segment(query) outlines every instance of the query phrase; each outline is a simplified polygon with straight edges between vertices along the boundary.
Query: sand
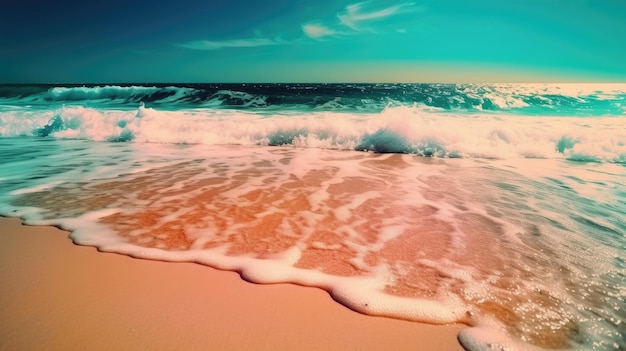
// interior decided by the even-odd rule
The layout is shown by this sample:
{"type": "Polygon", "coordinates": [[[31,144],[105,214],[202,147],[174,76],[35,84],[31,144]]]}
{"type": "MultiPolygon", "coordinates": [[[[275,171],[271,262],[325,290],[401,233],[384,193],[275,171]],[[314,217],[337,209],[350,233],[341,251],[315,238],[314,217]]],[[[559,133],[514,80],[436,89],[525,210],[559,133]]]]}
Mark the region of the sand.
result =
{"type": "Polygon", "coordinates": [[[24,226],[19,219],[0,218],[0,350],[318,350],[463,350],[455,338],[462,325],[438,326],[364,315],[354,312],[335,302],[323,290],[286,284],[260,285],[244,282],[237,273],[222,271],[192,263],[171,263],[136,259],[121,255],[98,252],[95,248],[73,245],[67,233],[54,227],[24,226]]]}

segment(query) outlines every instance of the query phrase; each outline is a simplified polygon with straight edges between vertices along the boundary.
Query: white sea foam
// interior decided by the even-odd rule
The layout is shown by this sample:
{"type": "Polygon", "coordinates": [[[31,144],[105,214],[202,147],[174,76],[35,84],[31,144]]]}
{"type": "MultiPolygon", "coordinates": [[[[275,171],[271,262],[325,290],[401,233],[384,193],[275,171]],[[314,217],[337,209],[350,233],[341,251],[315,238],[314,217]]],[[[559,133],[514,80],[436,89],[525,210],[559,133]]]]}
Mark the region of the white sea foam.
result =
{"type": "MultiPolygon", "coordinates": [[[[532,329],[522,343],[486,306],[494,304],[532,321],[536,327],[565,328],[555,320],[565,316],[585,330],[611,327],[598,320],[589,325],[574,311],[587,303],[568,288],[602,283],[597,273],[614,271],[611,257],[619,257],[612,237],[602,238],[607,243],[579,251],[593,225],[610,234],[621,231],[612,214],[575,221],[581,210],[593,207],[597,211],[616,211],[615,203],[607,193],[622,191],[620,165],[595,163],[588,165],[567,164],[560,160],[509,159],[497,160],[450,160],[424,159],[409,155],[380,155],[332,150],[210,145],[167,145],[135,143],[93,143],[88,141],[21,138],[10,146],[4,145],[3,154],[11,156],[10,150],[40,150],[39,157],[24,159],[10,158],[12,167],[2,167],[0,177],[5,179],[0,198],[2,214],[26,217],[31,224],[55,224],[74,231],[71,239],[80,244],[138,257],[171,261],[191,261],[238,272],[247,280],[262,283],[288,282],[324,288],[339,302],[364,313],[436,323],[463,322],[474,326],[459,337],[472,350],[488,349],[488,344],[523,350],[534,337],[532,329]],[[570,271],[565,282],[559,278],[563,269],[570,271]],[[584,199],[610,199],[593,205],[584,199]],[[536,291],[548,291],[548,300],[536,291]],[[576,190],[555,194],[562,188],[576,190]],[[322,259],[310,260],[318,254],[322,259]]],[[[624,292],[604,297],[609,305],[619,308],[624,292]]],[[[595,310],[615,319],[610,310],[595,310]]],[[[589,297],[600,292],[583,290],[589,297]]]]}
{"type": "Polygon", "coordinates": [[[379,114],[359,114],[326,112],[295,115],[260,115],[250,112],[224,111],[161,111],[141,106],[137,111],[102,110],[80,107],[65,107],[53,112],[49,111],[16,110],[0,113],[0,136],[47,135],[58,138],[82,139],[96,141],[130,141],[138,143],[204,144],[219,145],[288,145],[309,148],[352,149],[407,153],[443,157],[498,158],[566,158],[570,160],[626,163],[626,133],[617,117],[580,118],[576,117],[541,117],[483,114],[428,113],[419,107],[400,106],[387,108],[379,114]]]}

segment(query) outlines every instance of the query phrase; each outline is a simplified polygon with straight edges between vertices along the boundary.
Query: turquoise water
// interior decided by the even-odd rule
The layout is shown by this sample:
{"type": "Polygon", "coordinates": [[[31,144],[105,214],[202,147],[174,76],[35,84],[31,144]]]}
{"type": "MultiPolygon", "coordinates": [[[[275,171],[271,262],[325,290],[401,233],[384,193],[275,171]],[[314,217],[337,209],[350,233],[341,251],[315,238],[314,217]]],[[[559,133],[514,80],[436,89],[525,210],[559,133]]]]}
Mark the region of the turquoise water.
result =
{"type": "Polygon", "coordinates": [[[626,137],[623,100],[626,86],[554,85],[186,85],[136,86],[72,87],[28,86],[0,87],[0,214],[25,218],[31,224],[55,224],[71,230],[74,242],[147,259],[196,262],[221,269],[237,271],[247,280],[260,283],[288,282],[325,289],[336,301],[362,313],[434,323],[460,322],[467,325],[458,338],[467,350],[526,349],[625,350],[626,318],[626,137]]]}

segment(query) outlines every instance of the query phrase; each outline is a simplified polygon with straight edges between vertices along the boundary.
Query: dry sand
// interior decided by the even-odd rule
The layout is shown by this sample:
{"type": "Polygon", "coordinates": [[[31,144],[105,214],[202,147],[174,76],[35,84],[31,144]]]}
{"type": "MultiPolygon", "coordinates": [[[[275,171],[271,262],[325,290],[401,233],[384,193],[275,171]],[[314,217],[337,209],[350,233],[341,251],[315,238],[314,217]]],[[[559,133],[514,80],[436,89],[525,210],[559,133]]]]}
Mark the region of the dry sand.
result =
{"type": "Polygon", "coordinates": [[[73,245],[65,232],[53,227],[24,226],[19,219],[0,218],[0,350],[296,350],[462,350],[456,338],[461,325],[437,326],[363,315],[352,311],[335,302],[322,290],[286,284],[258,285],[245,282],[236,273],[220,271],[193,263],[172,263],[135,259],[121,255],[97,252],[94,248],[73,245]]]}

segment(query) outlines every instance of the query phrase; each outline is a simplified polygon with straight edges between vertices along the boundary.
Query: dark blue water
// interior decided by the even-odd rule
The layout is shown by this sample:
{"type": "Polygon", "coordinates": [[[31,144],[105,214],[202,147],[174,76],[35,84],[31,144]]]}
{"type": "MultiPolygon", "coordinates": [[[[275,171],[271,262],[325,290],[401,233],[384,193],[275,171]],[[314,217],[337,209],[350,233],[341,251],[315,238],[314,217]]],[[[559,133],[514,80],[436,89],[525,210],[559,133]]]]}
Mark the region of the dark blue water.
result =
{"type": "Polygon", "coordinates": [[[169,110],[197,108],[217,108],[255,110],[269,110],[379,112],[387,107],[419,105],[435,109],[474,112],[489,111],[531,115],[588,116],[625,115],[626,110],[626,85],[534,84],[312,84],[198,84],[188,83],[166,84],[136,84],[50,85],[0,85],[0,105],[17,105],[42,106],[48,108],[52,105],[76,105],[103,108],[117,108],[143,102],[147,105],[169,110]]]}

